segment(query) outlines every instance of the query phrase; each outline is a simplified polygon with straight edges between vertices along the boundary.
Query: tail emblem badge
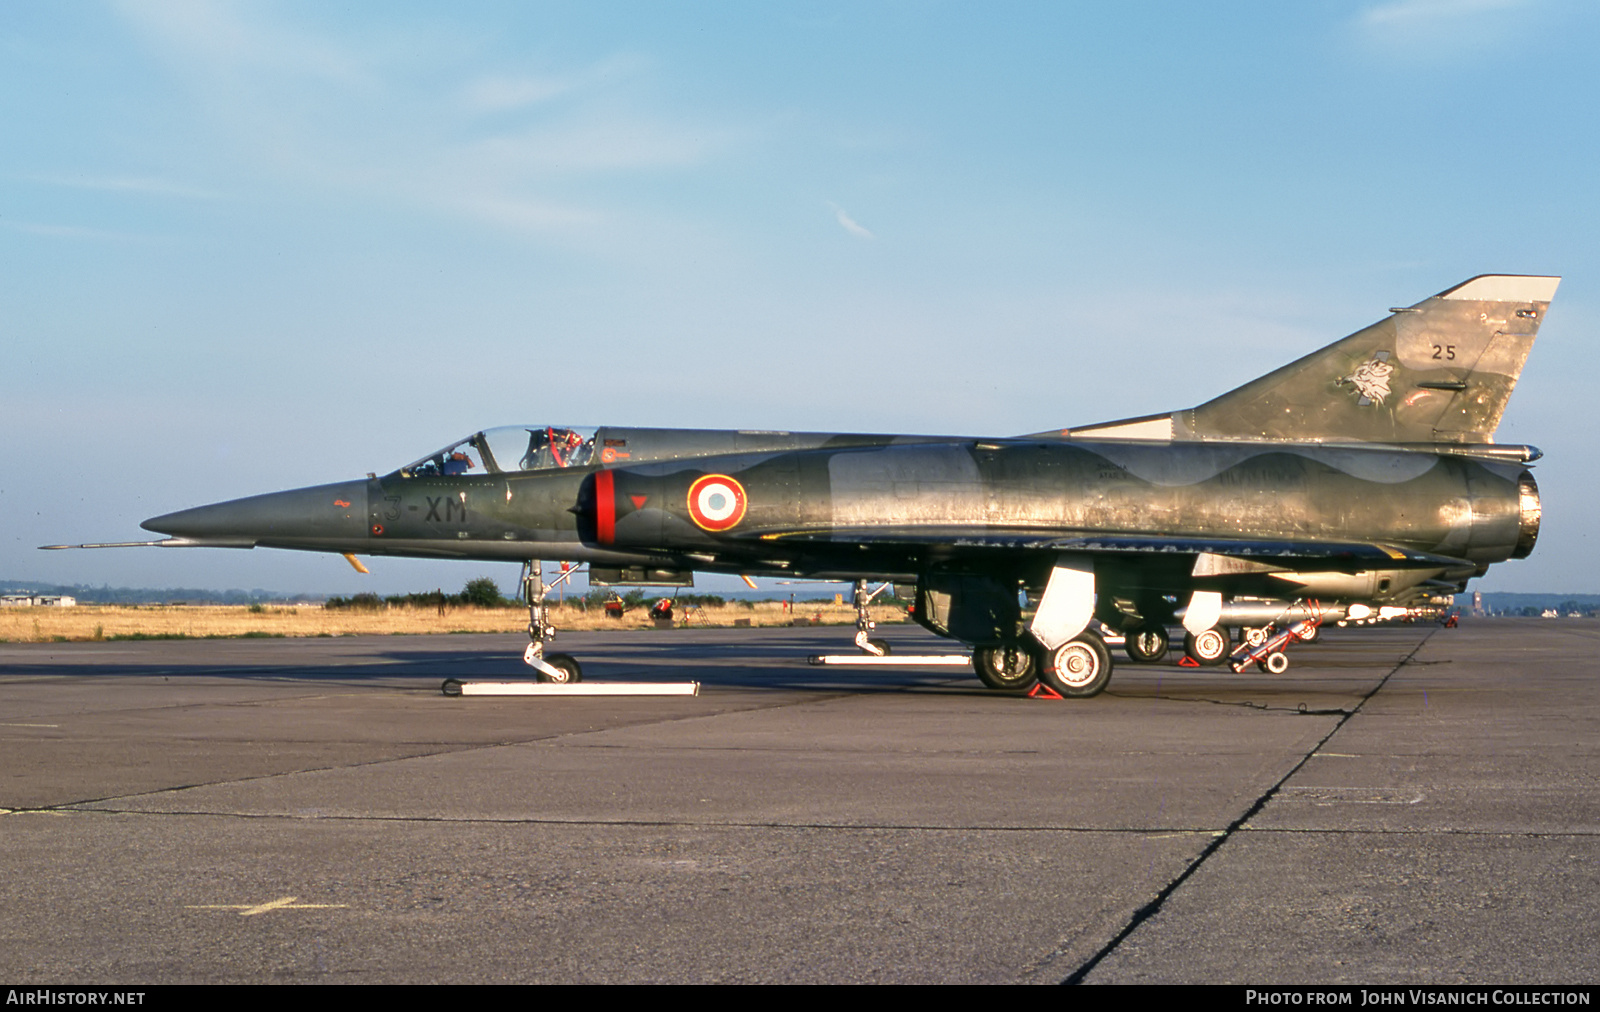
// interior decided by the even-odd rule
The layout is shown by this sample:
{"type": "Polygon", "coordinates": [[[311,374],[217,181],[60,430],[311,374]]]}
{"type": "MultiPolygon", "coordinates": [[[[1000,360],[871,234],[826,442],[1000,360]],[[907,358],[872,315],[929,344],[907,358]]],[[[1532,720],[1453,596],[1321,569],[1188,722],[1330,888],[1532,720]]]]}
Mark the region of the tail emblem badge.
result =
{"type": "Polygon", "coordinates": [[[1350,376],[1340,379],[1341,383],[1347,382],[1353,385],[1361,398],[1359,403],[1363,406],[1373,403],[1382,405],[1391,392],[1390,380],[1395,368],[1387,359],[1389,352],[1379,352],[1374,358],[1362,364],[1350,376]]]}

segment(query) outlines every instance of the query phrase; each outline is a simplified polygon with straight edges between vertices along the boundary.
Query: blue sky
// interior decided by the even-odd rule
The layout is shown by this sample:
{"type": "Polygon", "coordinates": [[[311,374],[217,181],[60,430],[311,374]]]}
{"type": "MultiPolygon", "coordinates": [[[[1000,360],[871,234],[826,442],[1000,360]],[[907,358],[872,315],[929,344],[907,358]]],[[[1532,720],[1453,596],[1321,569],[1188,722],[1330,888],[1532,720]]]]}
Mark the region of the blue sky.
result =
{"type": "Polygon", "coordinates": [[[0,0],[0,339],[9,466],[0,477],[0,579],[339,592],[450,587],[484,571],[511,585],[512,567],[378,559],[363,578],[336,557],[265,551],[38,553],[45,542],[141,539],[140,519],[190,505],[390,470],[474,429],[520,422],[1011,434],[1190,406],[1477,273],[1553,273],[1566,277],[1498,438],[1541,445],[1545,527],[1533,558],[1496,567],[1479,589],[1600,591],[1600,542],[1588,504],[1599,499],[1588,382],[1600,369],[1591,334],[1596,316],[1600,7],[1575,0],[1315,0],[1303,3],[560,3],[556,4],[56,3],[0,0]]]}

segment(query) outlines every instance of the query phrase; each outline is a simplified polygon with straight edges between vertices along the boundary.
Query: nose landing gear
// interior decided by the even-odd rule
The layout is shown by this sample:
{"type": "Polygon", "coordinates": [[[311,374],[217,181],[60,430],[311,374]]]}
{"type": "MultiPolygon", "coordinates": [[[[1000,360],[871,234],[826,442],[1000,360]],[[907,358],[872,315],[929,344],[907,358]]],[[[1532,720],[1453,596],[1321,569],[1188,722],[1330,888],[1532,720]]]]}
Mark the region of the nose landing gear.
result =
{"type": "Polygon", "coordinates": [[[546,584],[542,578],[542,563],[538,560],[532,560],[523,564],[521,582],[529,608],[529,620],[528,631],[530,642],[524,652],[523,661],[536,670],[540,681],[561,684],[572,684],[582,681],[582,667],[572,655],[556,652],[545,654],[545,646],[556,637],[556,629],[549,620],[548,607],[545,600],[547,593],[569,579],[578,569],[564,567],[561,573],[552,583],[546,584]]]}
{"type": "Polygon", "coordinates": [[[888,641],[870,636],[877,626],[870,618],[869,607],[872,600],[880,594],[891,587],[891,583],[885,582],[875,590],[868,592],[866,580],[857,580],[854,585],[853,602],[857,612],[855,644],[865,655],[876,657],[886,657],[891,653],[888,641]]]}

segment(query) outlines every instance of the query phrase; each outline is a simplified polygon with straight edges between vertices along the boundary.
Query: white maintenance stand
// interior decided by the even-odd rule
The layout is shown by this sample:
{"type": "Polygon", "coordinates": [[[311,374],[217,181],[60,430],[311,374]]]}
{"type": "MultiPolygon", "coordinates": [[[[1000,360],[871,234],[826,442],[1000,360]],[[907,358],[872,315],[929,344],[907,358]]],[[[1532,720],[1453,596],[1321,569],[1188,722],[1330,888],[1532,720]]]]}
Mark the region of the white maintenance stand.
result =
{"type": "Polygon", "coordinates": [[[905,655],[894,655],[878,656],[858,654],[854,655],[812,655],[807,659],[811,665],[871,666],[939,666],[966,667],[971,665],[971,654],[905,655]]]}
{"type": "Polygon", "coordinates": [[[518,681],[514,682],[466,681],[451,678],[442,683],[441,690],[445,696],[533,696],[556,697],[595,696],[698,696],[700,687],[700,682],[644,683],[604,683],[582,682],[566,684],[545,682],[518,681]]]}

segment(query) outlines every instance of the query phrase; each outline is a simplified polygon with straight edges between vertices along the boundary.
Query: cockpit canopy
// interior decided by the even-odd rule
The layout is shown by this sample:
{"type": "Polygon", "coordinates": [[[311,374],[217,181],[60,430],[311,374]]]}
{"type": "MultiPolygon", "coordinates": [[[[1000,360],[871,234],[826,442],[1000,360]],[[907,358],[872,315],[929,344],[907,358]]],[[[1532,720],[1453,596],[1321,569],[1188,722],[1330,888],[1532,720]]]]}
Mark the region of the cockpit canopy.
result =
{"type": "Polygon", "coordinates": [[[398,473],[405,478],[430,476],[483,475],[585,466],[594,461],[595,429],[554,426],[506,426],[483,431],[456,442],[401,469],[398,473]]]}

